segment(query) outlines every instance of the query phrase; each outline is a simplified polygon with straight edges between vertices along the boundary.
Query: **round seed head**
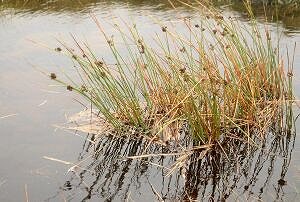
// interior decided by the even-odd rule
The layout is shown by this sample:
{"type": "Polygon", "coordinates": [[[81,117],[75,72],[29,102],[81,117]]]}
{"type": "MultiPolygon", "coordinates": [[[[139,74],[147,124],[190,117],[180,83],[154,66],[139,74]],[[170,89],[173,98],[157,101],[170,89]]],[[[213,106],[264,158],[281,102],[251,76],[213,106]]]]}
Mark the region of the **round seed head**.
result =
{"type": "Polygon", "coordinates": [[[180,73],[185,73],[186,69],[184,66],[183,68],[181,68],[179,69],[180,73]]]}
{"type": "Polygon", "coordinates": [[[56,50],[54,51],[60,52],[63,50],[59,47],[58,47],[54,49],[56,50]]]}
{"type": "Polygon", "coordinates": [[[223,20],[225,18],[223,16],[219,15],[217,15],[216,18],[220,20],[223,20]]]}
{"type": "Polygon", "coordinates": [[[99,60],[94,62],[97,67],[103,67],[103,64],[105,64],[101,61],[99,60]]]}
{"type": "Polygon", "coordinates": [[[53,80],[57,78],[56,74],[55,73],[51,73],[50,76],[51,79],[53,80]]]}
{"type": "Polygon", "coordinates": [[[87,90],[86,86],[82,85],[80,90],[83,92],[87,92],[87,90]]]}
{"type": "Polygon", "coordinates": [[[145,49],[144,45],[141,44],[140,49],[140,53],[143,54],[145,53],[145,49]]]}
{"type": "Polygon", "coordinates": [[[73,89],[73,87],[69,85],[67,86],[67,90],[72,91],[73,89]]]}
{"type": "Polygon", "coordinates": [[[185,47],[182,47],[180,50],[180,52],[184,53],[186,51],[185,47]]]}
{"type": "Polygon", "coordinates": [[[102,71],[100,73],[101,77],[106,77],[106,73],[102,71]]]}
{"type": "Polygon", "coordinates": [[[292,72],[288,72],[287,75],[289,77],[293,77],[293,73],[292,72]]]}
{"type": "Polygon", "coordinates": [[[108,46],[113,46],[113,40],[107,40],[107,43],[110,45],[108,46]]]}

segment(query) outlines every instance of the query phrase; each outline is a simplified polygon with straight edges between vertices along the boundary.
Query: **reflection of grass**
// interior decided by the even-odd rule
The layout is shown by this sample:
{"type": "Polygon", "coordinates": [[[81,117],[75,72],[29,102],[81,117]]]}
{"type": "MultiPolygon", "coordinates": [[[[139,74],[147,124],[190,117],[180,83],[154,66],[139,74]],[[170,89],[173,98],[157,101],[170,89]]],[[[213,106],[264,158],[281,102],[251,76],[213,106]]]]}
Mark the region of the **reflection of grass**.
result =
{"type": "MultiPolygon", "coordinates": [[[[282,23],[284,27],[294,30],[295,29],[299,29],[300,17],[300,1],[298,0],[276,1],[261,1],[257,0],[259,1],[252,1],[253,13],[254,11],[255,15],[263,19],[267,18],[271,21],[276,23],[277,22],[282,23]]],[[[243,5],[243,1],[237,0],[225,0],[223,1],[213,1],[215,6],[220,6],[225,5],[231,9],[240,13],[243,14],[247,13],[247,11],[243,5]]]]}
{"type": "Polygon", "coordinates": [[[268,29],[260,30],[254,19],[250,22],[251,26],[246,28],[237,23],[234,19],[221,16],[218,12],[210,11],[206,19],[197,24],[188,19],[183,19],[188,35],[178,33],[162,25],[162,34],[157,37],[156,42],[160,48],[153,49],[146,43],[135,27],[131,27],[125,23],[128,33],[115,24],[126,47],[121,49],[116,45],[115,41],[106,34],[99,22],[95,19],[100,30],[103,34],[111,51],[115,65],[110,65],[104,60],[99,60],[89,48],[75,40],[78,49],[76,53],[65,45],[67,52],[79,67],[80,83],[71,80],[70,84],[62,81],[51,73],[51,78],[66,85],[68,90],[74,90],[89,100],[101,113],[107,122],[117,130],[122,130],[129,127],[141,128],[154,139],[168,140],[172,138],[178,139],[182,128],[187,127],[191,136],[202,144],[213,143],[226,136],[251,141],[252,134],[262,137],[274,123],[277,125],[283,121],[287,100],[293,99],[292,90],[292,67],[288,66],[287,77],[284,70],[284,64],[279,55],[279,47],[272,47],[272,37],[268,29]]]}
{"type": "MultiPolygon", "coordinates": [[[[135,7],[141,7],[145,6],[149,8],[161,10],[167,10],[171,8],[171,7],[167,0],[154,0],[150,1],[146,0],[112,0],[108,1],[104,0],[2,0],[0,3],[0,10],[7,9],[14,9],[15,13],[24,12],[47,12],[51,13],[62,12],[74,12],[74,13],[78,12],[87,11],[97,8],[106,9],[111,6],[116,5],[135,7]]],[[[176,5],[180,4],[177,1],[176,5]]]]}
{"type": "Polygon", "coordinates": [[[289,134],[280,133],[271,135],[263,141],[257,140],[263,146],[259,148],[244,143],[238,140],[226,139],[220,142],[225,152],[218,150],[209,150],[204,157],[203,151],[197,151],[187,156],[184,156],[189,143],[184,141],[180,142],[184,149],[153,145],[149,146],[147,140],[139,138],[134,140],[130,138],[107,136],[103,138],[98,138],[94,135],[89,135],[78,157],[79,161],[69,175],[68,180],[57,194],[54,198],[58,198],[63,195],[69,197],[78,197],[82,200],[88,199],[114,201],[121,201],[130,196],[136,201],[153,201],[156,197],[163,198],[167,201],[225,201],[247,201],[258,198],[263,201],[288,199],[294,194],[290,186],[294,182],[288,181],[288,186],[279,185],[280,180],[285,182],[295,141],[295,133],[289,134]],[[167,176],[179,163],[181,168],[167,176]],[[144,158],[125,158],[129,156],[140,156],[144,158]],[[143,155],[145,151],[148,155],[143,155]],[[89,140],[97,142],[93,143],[89,140]]]}

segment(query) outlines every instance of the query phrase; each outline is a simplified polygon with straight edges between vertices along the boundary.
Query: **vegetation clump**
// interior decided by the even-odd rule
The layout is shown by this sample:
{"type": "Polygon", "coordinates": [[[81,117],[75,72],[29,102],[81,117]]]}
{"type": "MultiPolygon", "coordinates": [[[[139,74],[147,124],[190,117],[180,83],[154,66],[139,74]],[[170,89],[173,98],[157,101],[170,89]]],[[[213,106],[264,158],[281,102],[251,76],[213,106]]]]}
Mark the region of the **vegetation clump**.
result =
{"type": "MultiPolygon", "coordinates": [[[[64,82],[52,74],[50,77],[67,86],[67,89],[75,91],[83,96],[97,108],[107,124],[115,131],[122,131],[129,128],[141,129],[152,140],[166,142],[172,139],[179,140],[183,133],[193,139],[195,144],[214,144],[225,138],[232,138],[251,142],[254,136],[262,139],[271,129],[281,130],[287,122],[290,126],[290,102],[293,98],[292,89],[292,66],[284,63],[280,56],[279,47],[276,43],[266,25],[262,30],[256,23],[253,16],[247,25],[241,25],[232,17],[224,16],[216,11],[206,10],[206,15],[196,22],[188,18],[183,19],[184,28],[184,34],[174,31],[171,26],[160,25],[161,32],[156,35],[155,44],[159,48],[152,48],[139,33],[135,25],[124,24],[128,31],[123,31],[119,25],[114,25],[122,38],[124,46],[120,48],[113,38],[109,37],[95,17],[94,19],[106,40],[114,59],[113,64],[107,63],[104,59],[100,59],[86,46],[75,40],[78,49],[76,53],[70,48],[63,44],[67,54],[77,63],[80,82],[64,82]]],[[[249,8],[250,17],[253,14],[249,8]]]]}

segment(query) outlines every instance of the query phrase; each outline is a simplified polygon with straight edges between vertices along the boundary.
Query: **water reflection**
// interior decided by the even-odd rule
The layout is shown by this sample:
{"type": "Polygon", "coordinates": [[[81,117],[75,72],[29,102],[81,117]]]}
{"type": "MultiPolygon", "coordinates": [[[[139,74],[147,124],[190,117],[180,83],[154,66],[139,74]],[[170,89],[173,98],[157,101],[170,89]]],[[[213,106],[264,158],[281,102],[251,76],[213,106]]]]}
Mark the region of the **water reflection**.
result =
{"type": "MultiPolygon", "coordinates": [[[[78,158],[80,164],[69,173],[69,177],[56,194],[46,201],[56,201],[62,192],[66,200],[79,200],[86,201],[92,199],[100,199],[106,201],[132,200],[137,201],[142,199],[148,201],[156,200],[165,201],[190,201],[194,200],[205,201],[246,200],[282,200],[292,197],[293,193],[286,193],[285,188],[288,183],[285,179],[290,163],[292,151],[294,147],[295,133],[277,133],[270,131],[269,137],[259,145],[253,146],[234,139],[224,139],[218,150],[199,150],[191,154],[171,155],[151,155],[136,159],[127,159],[123,157],[140,155],[145,153],[158,154],[173,152],[180,152],[163,146],[153,145],[149,146],[148,142],[139,137],[134,140],[123,137],[108,136],[104,138],[97,138],[93,135],[88,135],[87,139],[78,158]],[[181,162],[180,170],[176,167],[181,162]],[[96,145],[91,141],[97,141],[96,145]],[[174,167],[175,172],[171,172],[174,167]]],[[[179,144],[188,144],[188,140],[179,144]]]]}
{"type": "MultiPolygon", "coordinates": [[[[28,13],[43,12],[50,13],[71,12],[69,13],[78,12],[87,12],[92,10],[100,6],[105,9],[105,7],[117,6],[130,7],[147,7],[152,9],[167,10],[173,8],[167,0],[154,0],[150,1],[146,0],[109,0],[111,1],[103,0],[57,0],[53,1],[47,0],[34,0],[30,1],[18,0],[5,0],[0,2],[0,6],[1,10],[8,9],[14,9],[16,13],[28,13]]],[[[174,2],[176,6],[182,5],[182,4],[174,2]]]]}
{"type": "MultiPolygon", "coordinates": [[[[77,0],[57,0],[53,1],[47,0],[34,0],[30,1],[18,0],[4,0],[0,2],[0,10],[4,13],[27,15],[30,15],[38,13],[55,14],[69,13],[70,14],[83,14],[92,11],[96,12],[106,10],[111,7],[122,7],[130,9],[143,10],[149,10],[153,11],[157,10],[166,12],[173,9],[168,0],[154,0],[150,1],[146,0],[77,0]]],[[[300,29],[300,5],[295,1],[291,1],[292,3],[281,5],[277,7],[268,5],[264,5],[260,3],[265,1],[253,1],[253,7],[256,15],[264,19],[267,17],[270,21],[275,21],[279,20],[285,28],[292,32],[300,29]]],[[[246,12],[245,8],[242,1],[232,0],[213,0],[212,4],[223,9],[229,9],[230,12],[235,11],[243,16],[246,12]]],[[[192,9],[177,1],[172,1],[177,8],[179,7],[186,12],[192,12],[192,9]]],[[[191,4],[196,2],[192,0],[184,1],[191,4]]]]}
{"type": "MultiPolygon", "coordinates": [[[[292,1],[294,0],[286,1],[278,1],[280,5],[265,4],[268,2],[273,2],[271,1],[261,1],[253,1],[252,5],[255,16],[262,19],[263,22],[267,20],[275,23],[278,22],[289,32],[299,32],[300,26],[300,5],[299,1],[292,1]]],[[[217,1],[216,5],[221,6],[225,5],[231,11],[235,11],[242,14],[243,17],[247,18],[247,12],[245,7],[242,1],[234,0],[230,0],[231,4],[225,3],[227,1],[217,1]]]]}

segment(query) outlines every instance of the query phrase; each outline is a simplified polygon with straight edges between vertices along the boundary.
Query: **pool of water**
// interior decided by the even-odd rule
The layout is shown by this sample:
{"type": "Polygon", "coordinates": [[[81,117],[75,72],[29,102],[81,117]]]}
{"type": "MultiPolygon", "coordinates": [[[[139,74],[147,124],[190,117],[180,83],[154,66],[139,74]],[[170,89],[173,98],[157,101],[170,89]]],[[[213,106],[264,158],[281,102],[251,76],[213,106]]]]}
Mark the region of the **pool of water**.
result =
{"type": "MultiPolygon", "coordinates": [[[[257,152],[251,160],[241,160],[241,168],[251,161],[257,162],[244,171],[251,177],[238,177],[208,166],[207,161],[187,165],[186,183],[179,175],[174,175],[169,178],[165,176],[166,172],[156,168],[151,170],[149,163],[134,161],[127,163],[115,160],[122,156],[138,154],[141,142],[128,143],[124,140],[102,140],[97,144],[104,152],[89,159],[84,165],[91,171],[67,172],[71,165],[66,162],[78,162],[84,157],[94,154],[94,149],[86,141],[86,134],[74,134],[56,127],[66,122],[67,117],[83,109],[80,98],[61,87],[42,74],[40,70],[73,73],[71,69],[72,63],[62,55],[54,51],[60,41],[71,42],[71,34],[90,45],[102,57],[109,57],[103,41],[89,13],[95,14],[108,32],[113,30],[111,24],[121,19],[128,22],[135,22],[143,35],[148,36],[161,28],[156,26],[153,19],[157,18],[162,22],[175,22],[183,17],[193,17],[198,14],[186,7],[179,7],[175,10],[165,1],[138,1],[134,0],[112,1],[81,0],[76,3],[72,1],[24,1],[18,0],[8,1],[2,0],[0,4],[0,140],[0,201],[22,201],[28,197],[29,201],[62,201],[67,200],[76,201],[87,200],[94,201],[113,200],[117,201],[125,199],[136,201],[143,199],[147,201],[159,200],[159,196],[167,200],[183,200],[186,192],[193,196],[197,193],[198,200],[208,200],[213,190],[219,190],[216,195],[222,201],[227,194],[230,200],[255,199],[261,197],[266,200],[300,201],[300,137],[281,140],[270,140],[268,150],[272,153],[264,152],[257,152]],[[277,185],[283,174],[287,183],[284,187],[277,185]],[[206,178],[210,180],[204,191],[202,180],[206,178]],[[235,186],[233,195],[226,188],[230,186],[235,186]],[[50,160],[44,157],[49,157],[66,161],[62,162],[50,160]],[[189,168],[194,170],[197,177],[193,177],[189,168]],[[276,160],[271,159],[276,153],[276,160]],[[205,167],[207,172],[201,171],[205,167]],[[215,172],[217,176],[212,176],[215,172]]],[[[283,44],[291,48],[295,42],[300,42],[300,16],[298,12],[281,19],[279,24],[283,44]]],[[[295,54],[295,91],[299,96],[300,49],[298,44],[295,54]]],[[[220,7],[226,14],[238,16],[241,22],[246,23],[245,14],[235,6],[225,6],[220,7]]],[[[234,172],[239,168],[224,164],[224,168],[234,172]]],[[[173,160],[171,159],[156,159],[159,163],[173,160]]],[[[277,25],[271,24],[275,29],[277,25]]]]}

